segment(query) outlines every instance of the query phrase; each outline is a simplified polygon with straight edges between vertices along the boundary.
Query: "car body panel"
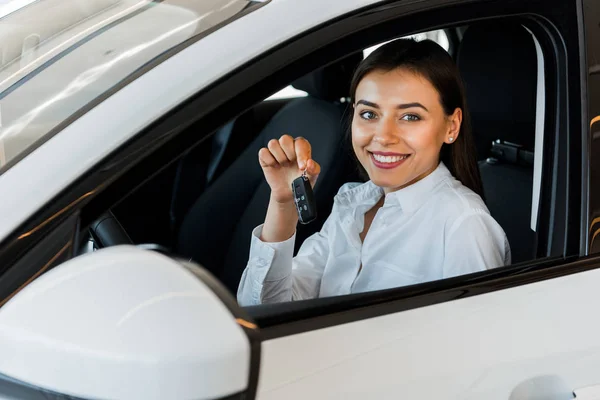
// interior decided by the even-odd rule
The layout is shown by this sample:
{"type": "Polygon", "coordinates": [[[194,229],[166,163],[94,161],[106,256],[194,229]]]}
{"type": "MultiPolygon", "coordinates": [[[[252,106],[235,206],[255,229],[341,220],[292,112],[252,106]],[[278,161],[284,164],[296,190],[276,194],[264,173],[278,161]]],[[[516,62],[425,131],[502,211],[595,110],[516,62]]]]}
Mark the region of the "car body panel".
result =
{"type": "Polygon", "coordinates": [[[598,372],[600,368],[600,321],[594,317],[600,297],[597,287],[600,280],[600,269],[425,307],[275,339],[264,342],[258,400],[290,399],[394,399],[398,398],[492,400],[508,399],[513,389],[528,379],[550,375],[558,377],[572,390],[600,383],[598,372]]]}

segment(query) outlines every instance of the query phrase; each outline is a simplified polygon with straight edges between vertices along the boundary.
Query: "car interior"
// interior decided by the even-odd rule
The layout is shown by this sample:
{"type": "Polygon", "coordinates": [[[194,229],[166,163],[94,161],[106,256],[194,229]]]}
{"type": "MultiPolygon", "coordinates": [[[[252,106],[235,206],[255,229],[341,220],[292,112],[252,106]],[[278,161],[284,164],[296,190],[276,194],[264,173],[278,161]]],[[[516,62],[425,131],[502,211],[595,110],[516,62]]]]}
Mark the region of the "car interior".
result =
{"type": "MultiPolygon", "coordinates": [[[[269,197],[269,189],[257,160],[258,149],[285,133],[306,138],[312,143],[314,158],[322,165],[322,172],[314,190],[318,212],[318,219],[309,225],[298,225],[296,251],[306,238],[319,230],[328,216],[339,187],[346,182],[363,180],[353,158],[347,136],[349,111],[349,84],[354,70],[363,57],[362,52],[344,58],[310,73],[291,83],[294,88],[304,92],[306,96],[268,99],[257,104],[224,125],[209,138],[187,150],[185,154],[122,200],[93,224],[89,232],[97,248],[126,243],[140,244],[149,243],[172,254],[197,262],[219,279],[234,294],[248,258],[251,230],[264,221],[269,197]]],[[[536,233],[532,228],[532,207],[536,134],[543,117],[538,115],[537,102],[540,92],[538,75],[540,54],[537,50],[534,36],[520,23],[508,19],[445,29],[449,52],[455,59],[464,79],[486,202],[492,215],[505,230],[511,247],[513,264],[536,258],[536,233]]],[[[192,125],[189,129],[205,135],[201,126],[192,125]]]]}

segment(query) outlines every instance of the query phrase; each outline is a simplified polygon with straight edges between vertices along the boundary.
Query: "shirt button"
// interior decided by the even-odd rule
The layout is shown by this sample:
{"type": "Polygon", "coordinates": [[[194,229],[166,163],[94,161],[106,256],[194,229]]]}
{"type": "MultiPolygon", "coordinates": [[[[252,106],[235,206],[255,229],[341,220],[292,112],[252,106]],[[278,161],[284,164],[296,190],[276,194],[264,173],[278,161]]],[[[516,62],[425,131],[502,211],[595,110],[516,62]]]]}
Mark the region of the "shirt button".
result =
{"type": "Polygon", "coordinates": [[[257,257],[259,258],[255,258],[252,260],[254,264],[258,266],[263,267],[267,265],[267,263],[265,259],[261,257],[257,257]]]}

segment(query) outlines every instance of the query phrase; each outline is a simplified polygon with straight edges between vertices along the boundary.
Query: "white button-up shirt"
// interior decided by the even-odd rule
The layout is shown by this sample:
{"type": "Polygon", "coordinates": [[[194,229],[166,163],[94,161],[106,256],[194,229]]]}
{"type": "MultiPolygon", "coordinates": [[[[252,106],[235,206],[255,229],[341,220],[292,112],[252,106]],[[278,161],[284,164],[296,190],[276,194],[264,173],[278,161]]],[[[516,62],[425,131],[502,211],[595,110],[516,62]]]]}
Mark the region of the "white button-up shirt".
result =
{"type": "Polygon", "coordinates": [[[242,306],[349,294],[404,286],[456,276],[510,264],[510,248],[504,231],[492,217],[481,198],[454,178],[444,164],[440,163],[439,167],[429,175],[416,183],[386,195],[384,205],[377,211],[363,243],[359,235],[364,225],[364,214],[374,206],[384,194],[383,189],[372,183],[348,183],[342,186],[335,198],[332,211],[321,230],[304,241],[297,255],[293,257],[295,236],[281,243],[267,243],[260,240],[262,225],[253,230],[248,264],[243,274],[238,291],[238,301],[242,306]]]}

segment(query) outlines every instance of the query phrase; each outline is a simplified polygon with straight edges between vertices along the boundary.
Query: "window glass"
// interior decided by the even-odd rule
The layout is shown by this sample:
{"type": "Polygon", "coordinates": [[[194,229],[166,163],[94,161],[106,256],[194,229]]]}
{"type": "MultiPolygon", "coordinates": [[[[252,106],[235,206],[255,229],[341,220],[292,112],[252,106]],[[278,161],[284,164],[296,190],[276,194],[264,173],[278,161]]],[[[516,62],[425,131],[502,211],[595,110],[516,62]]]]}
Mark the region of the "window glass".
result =
{"type": "Polygon", "coordinates": [[[37,0],[0,0],[0,18],[1,18],[15,11],[32,3],[37,0]]]}
{"type": "Polygon", "coordinates": [[[243,0],[211,0],[192,2],[181,0],[150,1],[145,0],[40,0],[30,4],[26,1],[5,4],[0,11],[1,22],[0,29],[0,166],[10,161],[80,109],[112,88],[132,73],[166,51],[230,18],[243,10],[252,2],[243,0]]]}
{"type": "MultiPolygon", "coordinates": [[[[407,38],[413,38],[418,41],[425,40],[431,40],[437,43],[447,51],[449,50],[449,41],[446,32],[443,30],[434,30],[436,31],[425,32],[407,36],[407,38]]],[[[390,41],[379,44],[368,48],[363,51],[364,57],[366,57],[379,47],[389,42],[390,41]]]]}
{"type": "Polygon", "coordinates": [[[291,84],[283,89],[266,99],[267,100],[286,99],[303,97],[307,96],[307,92],[301,90],[295,89],[291,84]]]}

